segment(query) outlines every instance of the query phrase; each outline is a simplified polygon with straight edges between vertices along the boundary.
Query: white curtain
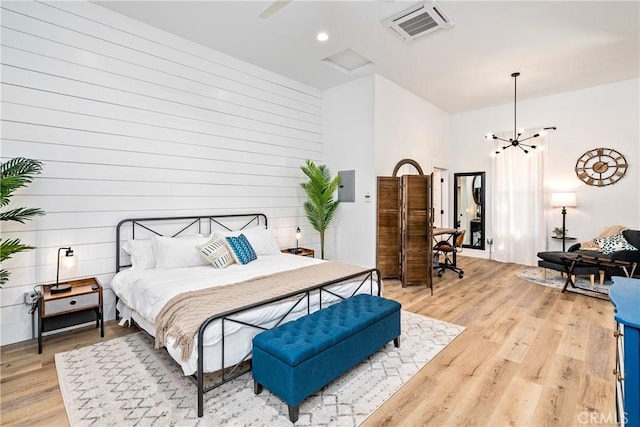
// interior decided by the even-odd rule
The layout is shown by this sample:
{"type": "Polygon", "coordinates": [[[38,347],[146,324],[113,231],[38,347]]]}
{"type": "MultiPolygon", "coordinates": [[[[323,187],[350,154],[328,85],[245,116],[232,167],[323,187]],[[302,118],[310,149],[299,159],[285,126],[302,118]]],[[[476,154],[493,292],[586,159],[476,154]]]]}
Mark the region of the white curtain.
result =
{"type": "MultiPolygon", "coordinates": [[[[493,216],[492,223],[495,254],[495,260],[528,265],[537,265],[537,252],[546,246],[546,227],[544,209],[543,182],[546,159],[545,148],[548,136],[543,136],[524,142],[536,145],[537,149],[526,148],[529,152],[525,153],[520,148],[512,146],[502,151],[501,147],[508,144],[493,139],[494,152],[501,151],[492,158],[491,180],[493,216]]],[[[524,132],[521,139],[533,134],[542,132],[542,129],[529,129],[524,132]]],[[[503,133],[496,136],[507,139],[513,137],[513,133],[503,133]]]]}

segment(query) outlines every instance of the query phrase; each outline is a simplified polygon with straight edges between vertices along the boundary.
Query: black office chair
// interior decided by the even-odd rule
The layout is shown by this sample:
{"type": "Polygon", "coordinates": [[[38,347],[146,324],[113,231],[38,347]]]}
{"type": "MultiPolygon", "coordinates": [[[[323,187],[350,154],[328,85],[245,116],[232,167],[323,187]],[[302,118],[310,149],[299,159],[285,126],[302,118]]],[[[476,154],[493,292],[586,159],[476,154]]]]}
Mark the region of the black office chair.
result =
{"type": "Polygon", "coordinates": [[[457,273],[459,278],[463,278],[464,272],[463,270],[457,267],[457,253],[462,251],[462,246],[465,230],[461,230],[454,233],[451,239],[440,241],[434,245],[433,249],[434,251],[434,256],[439,260],[441,254],[443,255],[444,261],[437,264],[436,268],[438,268],[438,277],[442,277],[443,273],[448,269],[457,273]]]}

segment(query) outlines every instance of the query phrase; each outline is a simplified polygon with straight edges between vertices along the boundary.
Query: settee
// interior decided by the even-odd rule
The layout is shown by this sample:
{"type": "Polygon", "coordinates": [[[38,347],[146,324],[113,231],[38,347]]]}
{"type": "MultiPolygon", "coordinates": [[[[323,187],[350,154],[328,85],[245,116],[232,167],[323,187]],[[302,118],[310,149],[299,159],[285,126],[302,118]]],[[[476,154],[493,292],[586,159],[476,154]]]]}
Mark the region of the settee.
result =
{"type": "MultiPolygon", "coordinates": [[[[626,229],[621,232],[627,243],[631,245],[637,250],[619,250],[606,254],[601,250],[595,249],[593,244],[586,248],[580,243],[575,244],[568,248],[568,253],[580,254],[607,260],[617,260],[635,262],[640,266],[640,230],[634,230],[626,229]]],[[[538,253],[539,260],[538,264],[540,267],[552,269],[557,271],[564,272],[565,268],[561,258],[566,253],[559,251],[545,251],[538,253]]],[[[598,272],[598,268],[590,265],[577,265],[574,270],[575,275],[590,275],[593,283],[593,275],[598,272]]],[[[614,267],[606,267],[601,273],[600,281],[611,276],[620,275],[624,274],[620,268],[614,267]]],[[[634,277],[640,277],[640,268],[636,268],[634,277]]]]}

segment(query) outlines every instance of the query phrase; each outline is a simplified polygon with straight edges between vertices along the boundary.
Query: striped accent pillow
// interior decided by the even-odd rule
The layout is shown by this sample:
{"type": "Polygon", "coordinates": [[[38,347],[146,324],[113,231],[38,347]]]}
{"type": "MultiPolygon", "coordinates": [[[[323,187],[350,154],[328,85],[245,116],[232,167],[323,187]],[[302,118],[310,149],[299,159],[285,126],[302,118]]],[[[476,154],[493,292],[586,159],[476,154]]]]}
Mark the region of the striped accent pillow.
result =
{"type": "Polygon", "coordinates": [[[240,234],[239,236],[235,237],[230,236],[226,238],[227,245],[231,251],[231,254],[236,262],[240,264],[247,264],[252,261],[257,259],[257,256],[253,248],[244,234],[240,234]]]}
{"type": "Polygon", "coordinates": [[[224,268],[234,263],[235,261],[225,242],[225,238],[220,236],[214,235],[209,241],[204,244],[196,247],[202,257],[203,257],[216,268],[224,268]]]}

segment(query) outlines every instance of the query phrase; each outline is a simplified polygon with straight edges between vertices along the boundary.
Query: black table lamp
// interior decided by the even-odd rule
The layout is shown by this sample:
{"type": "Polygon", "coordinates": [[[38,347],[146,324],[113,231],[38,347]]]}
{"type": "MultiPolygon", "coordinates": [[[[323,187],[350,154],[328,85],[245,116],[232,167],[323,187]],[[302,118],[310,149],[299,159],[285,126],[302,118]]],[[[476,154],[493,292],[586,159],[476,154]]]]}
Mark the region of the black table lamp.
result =
{"type": "Polygon", "coordinates": [[[60,252],[65,249],[65,266],[69,268],[73,266],[74,260],[74,253],[71,247],[62,247],[58,249],[57,267],[56,280],[56,284],[50,287],[49,289],[52,294],[58,293],[67,292],[71,290],[71,285],[68,284],[64,285],[60,285],[59,282],[60,258],[60,252]]]}
{"type": "Polygon", "coordinates": [[[297,227],[296,234],[296,250],[300,249],[299,248],[299,242],[301,235],[301,231],[299,227],[297,227]]]}

